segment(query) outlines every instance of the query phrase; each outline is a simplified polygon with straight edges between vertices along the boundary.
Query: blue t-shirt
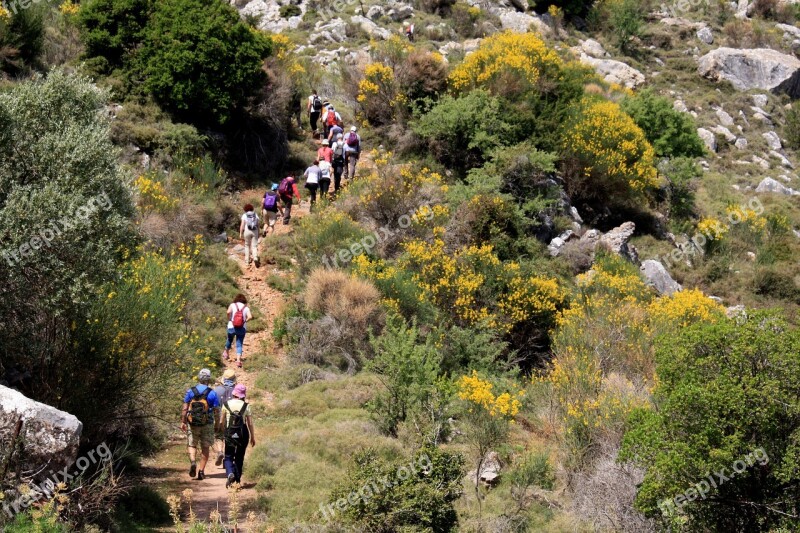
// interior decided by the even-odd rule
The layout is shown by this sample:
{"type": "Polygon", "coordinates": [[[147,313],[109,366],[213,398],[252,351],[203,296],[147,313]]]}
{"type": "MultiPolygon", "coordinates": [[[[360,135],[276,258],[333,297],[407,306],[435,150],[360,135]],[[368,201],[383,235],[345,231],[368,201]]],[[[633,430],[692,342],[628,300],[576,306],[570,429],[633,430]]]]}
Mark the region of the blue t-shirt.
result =
{"type": "MultiPolygon", "coordinates": [[[[218,398],[216,394],[213,389],[208,393],[207,398],[208,404],[210,409],[219,408],[220,406],[218,398]]],[[[191,388],[188,389],[184,399],[184,403],[188,403],[194,398],[194,394],[191,388]]],[[[196,387],[198,392],[202,394],[205,389],[208,388],[207,386],[199,383],[196,387]]]]}

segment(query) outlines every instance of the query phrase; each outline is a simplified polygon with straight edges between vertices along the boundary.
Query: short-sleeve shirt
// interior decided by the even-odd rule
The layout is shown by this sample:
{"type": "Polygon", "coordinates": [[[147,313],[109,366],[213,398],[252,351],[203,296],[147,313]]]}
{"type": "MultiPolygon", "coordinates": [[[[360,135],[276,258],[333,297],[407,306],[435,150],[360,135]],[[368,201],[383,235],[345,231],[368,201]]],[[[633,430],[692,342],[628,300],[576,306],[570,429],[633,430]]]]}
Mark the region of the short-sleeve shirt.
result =
{"type": "MultiPolygon", "coordinates": [[[[248,216],[247,218],[248,213],[244,213],[241,218],[242,222],[244,222],[244,227],[246,231],[256,231],[254,230],[249,230],[247,224],[248,226],[248,216]]],[[[257,225],[260,224],[260,217],[254,212],[250,212],[254,215],[256,222],[257,225]]]]}
{"type": "Polygon", "coordinates": [[[328,161],[322,160],[319,165],[320,171],[320,180],[330,180],[331,176],[330,177],[331,171],[331,165],[328,161]]]}
{"type": "Polygon", "coordinates": [[[243,304],[241,303],[235,302],[230,304],[227,310],[228,321],[232,321],[235,314],[240,308],[244,305],[243,310],[243,318],[245,323],[252,318],[252,315],[249,306],[243,304]]]}
{"type": "MultiPolygon", "coordinates": [[[[225,424],[227,427],[231,413],[239,411],[245,402],[243,400],[236,398],[230,398],[227,403],[231,410],[226,409],[223,405],[223,414],[225,417],[225,424]]],[[[244,412],[239,414],[245,417],[251,416],[251,407],[249,402],[244,412]]]]}
{"type": "MultiPolygon", "coordinates": [[[[208,393],[207,398],[209,409],[212,410],[220,407],[219,399],[213,389],[208,393]]],[[[189,404],[194,397],[194,393],[190,387],[186,393],[184,399],[184,403],[189,404]]],[[[207,385],[199,384],[195,386],[198,392],[201,394],[203,393],[205,389],[209,388],[207,385]]],[[[212,414],[210,424],[213,424],[213,412],[212,414]]]]}
{"type": "Polygon", "coordinates": [[[307,169],[304,174],[307,177],[306,182],[308,184],[318,184],[320,173],[320,169],[317,165],[313,165],[307,169]]]}

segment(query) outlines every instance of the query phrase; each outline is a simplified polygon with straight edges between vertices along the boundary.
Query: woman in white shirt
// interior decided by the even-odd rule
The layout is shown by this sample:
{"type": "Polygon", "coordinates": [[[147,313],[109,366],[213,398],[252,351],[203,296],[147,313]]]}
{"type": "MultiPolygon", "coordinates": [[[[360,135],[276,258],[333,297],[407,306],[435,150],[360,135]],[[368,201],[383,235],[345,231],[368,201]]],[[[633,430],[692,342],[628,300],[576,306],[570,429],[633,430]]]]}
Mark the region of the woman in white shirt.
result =
{"type": "Polygon", "coordinates": [[[236,342],[237,366],[242,368],[243,347],[243,343],[246,333],[246,323],[253,318],[245,296],[241,293],[236,295],[233,301],[229,306],[227,310],[227,317],[228,321],[227,328],[227,339],[225,349],[223,352],[223,358],[228,361],[229,355],[229,351],[235,338],[236,342]]]}
{"type": "Polygon", "coordinates": [[[241,218],[240,227],[240,238],[244,240],[245,252],[245,262],[248,268],[251,266],[251,254],[256,267],[259,267],[258,241],[260,220],[252,204],[246,204],[244,207],[244,213],[241,218]]]}

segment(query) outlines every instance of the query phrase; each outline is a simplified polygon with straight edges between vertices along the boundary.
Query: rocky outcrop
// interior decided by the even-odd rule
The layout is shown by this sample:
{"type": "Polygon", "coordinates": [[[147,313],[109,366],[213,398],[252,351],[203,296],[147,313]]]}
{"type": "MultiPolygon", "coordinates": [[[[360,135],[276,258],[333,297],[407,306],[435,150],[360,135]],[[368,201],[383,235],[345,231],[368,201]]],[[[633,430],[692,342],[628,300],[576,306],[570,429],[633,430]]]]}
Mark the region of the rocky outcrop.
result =
{"type": "Polygon", "coordinates": [[[635,263],[638,263],[638,254],[634,246],[629,243],[632,236],[635,231],[635,224],[629,221],[624,223],[620,226],[611,230],[600,237],[599,244],[606,247],[610,251],[628,259],[635,263]]]}
{"type": "Polygon", "coordinates": [[[599,42],[593,39],[579,40],[579,45],[571,49],[578,55],[582,53],[592,57],[599,58],[611,57],[610,55],[599,42]]]}
{"type": "Polygon", "coordinates": [[[321,42],[326,43],[340,43],[347,40],[346,29],[346,23],[340,18],[336,18],[329,21],[320,21],[315,25],[315,29],[311,34],[309,40],[310,44],[316,44],[321,42]]]}
{"type": "Polygon", "coordinates": [[[768,145],[771,150],[782,150],[782,143],[778,135],[773,131],[768,132],[762,133],[762,137],[764,138],[768,145]]]}
{"type": "Polygon", "coordinates": [[[696,34],[697,38],[702,42],[709,45],[713,44],[713,36],[712,32],[710,28],[706,26],[698,30],[696,34]]]}
{"type": "Polygon", "coordinates": [[[16,440],[23,448],[16,451],[13,460],[20,465],[22,471],[34,473],[44,469],[55,471],[71,466],[77,458],[82,424],[75,416],[39,402],[32,400],[15,390],[0,385],[0,443],[5,451],[14,438],[18,424],[21,420],[21,429],[16,440]]]}
{"type": "Polygon", "coordinates": [[[500,480],[500,474],[502,466],[497,452],[491,451],[487,453],[481,466],[480,476],[477,475],[478,473],[477,469],[467,473],[467,477],[472,483],[477,484],[478,478],[482,484],[489,486],[495,486],[500,480]]]}
{"type": "Polygon", "coordinates": [[[589,56],[582,52],[579,57],[580,62],[593,68],[599,74],[604,77],[604,80],[609,83],[616,83],[631,89],[637,88],[645,82],[645,76],[639,71],[623,62],[611,59],[600,59],[589,56]]]}
{"type": "Polygon", "coordinates": [[[715,153],[718,149],[716,137],[712,132],[704,128],[698,128],[697,133],[700,138],[704,143],[708,150],[715,153]]]}
{"type": "Polygon", "coordinates": [[[238,9],[241,15],[252,16],[258,20],[258,28],[270,32],[279,33],[291,29],[297,29],[301,22],[307,8],[307,0],[298,1],[286,0],[275,1],[261,0],[231,0],[230,4],[238,9]],[[282,6],[290,4],[297,5],[301,11],[301,15],[285,18],[280,15],[280,10],[282,6]]]}
{"type": "Polygon", "coordinates": [[[517,33],[526,33],[530,31],[535,31],[541,34],[547,34],[551,32],[551,28],[539,18],[528,14],[509,9],[499,9],[496,13],[501,23],[503,30],[510,31],[517,33]]]}
{"type": "Polygon", "coordinates": [[[661,262],[654,260],[646,260],[642,262],[640,269],[648,285],[652,286],[659,294],[668,296],[682,289],[681,285],[676,282],[670,275],[661,262]]]}
{"type": "Polygon", "coordinates": [[[745,91],[755,89],[769,90],[774,93],[784,93],[793,98],[800,97],[800,59],[771,49],[746,49],[718,48],[699,58],[698,63],[698,72],[703,76],[714,81],[728,81],[738,90],[745,91]]]}
{"type": "Polygon", "coordinates": [[[459,42],[451,41],[439,48],[439,53],[445,57],[454,52],[460,52],[466,55],[473,52],[479,48],[482,39],[469,39],[459,42]]]}
{"type": "Polygon", "coordinates": [[[795,196],[800,195],[800,191],[797,191],[784,185],[772,178],[767,177],[762,180],[756,189],[756,193],[772,193],[795,196]]]}
{"type": "Polygon", "coordinates": [[[377,25],[376,23],[369,19],[360,15],[356,15],[351,18],[351,23],[358,25],[366,33],[371,37],[385,40],[392,36],[390,31],[377,25]]]}

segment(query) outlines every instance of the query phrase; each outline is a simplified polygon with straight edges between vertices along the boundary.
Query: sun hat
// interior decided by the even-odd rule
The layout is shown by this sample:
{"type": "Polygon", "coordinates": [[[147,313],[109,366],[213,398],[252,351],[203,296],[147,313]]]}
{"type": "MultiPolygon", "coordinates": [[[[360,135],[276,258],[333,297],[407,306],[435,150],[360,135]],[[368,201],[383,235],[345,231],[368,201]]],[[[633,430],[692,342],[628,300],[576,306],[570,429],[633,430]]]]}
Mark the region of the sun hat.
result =
{"type": "Polygon", "coordinates": [[[357,131],[357,127],[356,126],[352,126],[350,129],[351,132],[355,132],[357,131]]]}
{"type": "Polygon", "coordinates": [[[323,147],[324,146],[328,146],[329,144],[329,143],[328,139],[324,139],[322,142],[323,147]]]}
{"type": "Polygon", "coordinates": [[[233,396],[239,398],[245,398],[246,396],[246,387],[245,385],[240,383],[235,386],[232,393],[233,396]]]}
{"type": "Polygon", "coordinates": [[[275,183],[274,183],[271,188],[272,191],[276,191],[279,187],[279,184],[275,183]]]}
{"type": "Polygon", "coordinates": [[[223,374],[223,379],[229,380],[233,380],[236,378],[236,374],[234,369],[230,368],[227,368],[223,374]]]}
{"type": "Polygon", "coordinates": [[[204,368],[199,371],[198,376],[198,381],[207,381],[211,379],[211,372],[208,368],[204,368]]]}

